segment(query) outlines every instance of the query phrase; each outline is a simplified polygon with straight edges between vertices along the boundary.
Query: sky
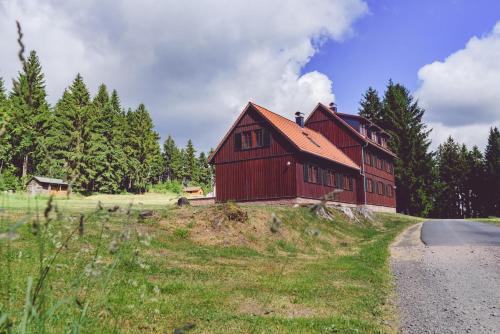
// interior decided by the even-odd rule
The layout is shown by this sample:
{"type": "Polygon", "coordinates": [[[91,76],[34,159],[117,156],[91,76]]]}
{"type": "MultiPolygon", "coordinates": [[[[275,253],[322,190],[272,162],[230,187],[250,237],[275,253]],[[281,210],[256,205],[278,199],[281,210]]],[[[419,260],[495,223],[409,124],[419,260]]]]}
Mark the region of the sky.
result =
{"type": "Polygon", "coordinates": [[[120,1],[94,0],[83,1],[44,0],[0,0],[0,73],[9,88],[18,71],[15,19],[21,20],[27,48],[37,50],[45,75],[49,102],[55,104],[77,73],[81,73],[91,92],[95,93],[100,82],[117,90],[125,107],[136,108],[139,103],[145,103],[162,138],[171,134],[179,145],[184,145],[189,137],[200,150],[214,148],[249,100],[290,118],[297,109],[308,114],[317,103],[335,101],[342,112],[357,113],[360,98],[370,85],[382,95],[389,78],[406,86],[426,110],[425,119],[432,131],[433,149],[450,135],[469,146],[477,145],[483,150],[490,126],[500,126],[500,2],[496,0],[418,0],[413,1],[383,0],[207,0],[187,1],[165,0],[120,1]]]}

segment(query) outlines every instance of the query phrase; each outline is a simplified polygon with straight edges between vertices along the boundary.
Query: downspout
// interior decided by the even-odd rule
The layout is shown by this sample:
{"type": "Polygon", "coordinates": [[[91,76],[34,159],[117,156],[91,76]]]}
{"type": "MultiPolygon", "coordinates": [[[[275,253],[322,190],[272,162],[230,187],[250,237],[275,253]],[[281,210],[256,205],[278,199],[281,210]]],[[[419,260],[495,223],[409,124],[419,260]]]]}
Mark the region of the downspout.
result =
{"type": "Polygon", "coordinates": [[[368,145],[368,142],[365,142],[365,145],[362,146],[362,161],[360,173],[363,177],[363,192],[364,204],[366,207],[367,203],[366,188],[366,183],[365,166],[365,149],[368,145]]]}

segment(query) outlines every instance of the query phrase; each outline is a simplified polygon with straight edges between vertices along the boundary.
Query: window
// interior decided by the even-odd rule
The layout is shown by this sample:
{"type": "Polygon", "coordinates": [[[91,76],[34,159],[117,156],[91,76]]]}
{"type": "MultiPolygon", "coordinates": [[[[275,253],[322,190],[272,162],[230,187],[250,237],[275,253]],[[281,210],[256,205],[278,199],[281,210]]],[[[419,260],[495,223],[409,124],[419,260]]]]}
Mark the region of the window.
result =
{"type": "Polygon", "coordinates": [[[335,188],[339,189],[343,189],[343,185],[344,181],[343,176],[341,173],[336,173],[335,176],[335,188]]]}
{"type": "Polygon", "coordinates": [[[335,186],[335,173],[331,170],[325,170],[324,172],[324,176],[325,180],[324,184],[328,186],[333,187],[335,186]]]}
{"type": "Polygon", "coordinates": [[[392,190],[393,190],[391,185],[389,184],[387,184],[386,187],[386,195],[389,197],[393,197],[392,190]]]}
{"type": "Polygon", "coordinates": [[[381,162],[382,160],[378,158],[376,158],[376,168],[378,169],[382,169],[382,162],[381,162]]]}
{"type": "Polygon", "coordinates": [[[248,149],[252,147],[252,132],[250,131],[244,131],[242,134],[242,149],[248,149]]]}
{"type": "Polygon", "coordinates": [[[370,164],[371,166],[375,166],[376,165],[375,162],[376,159],[374,155],[372,153],[370,156],[370,164]]]}
{"type": "Polygon", "coordinates": [[[271,137],[270,132],[266,129],[257,129],[252,131],[246,131],[235,133],[235,146],[236,150],[242,150],[254,148],[266,147],[270,146],[271,141],[271,137]]]}
{"type": "Polygon", "coordinates": [[[386,170],[386,162],[383,158],[381,161],[381,168],[382,170],[386,170]]]}
{"type": "Polygon", "coordinates": [[[367,179],[367,192],[372,193],[373,193],[373,183],[372,179],[367,179]]]}
{"type": "Polygon", "coordinates": [[[387,147],[387,141],[385,137],[382,137],[381,139],[381,143],[382,147],[387,147]]]}
{"type": "Polygon", "coordinates": [[[348,176],[344,176],[343,179],[344,182],[343,187],[344,190],[352,191],[353,189],[353,178],[348,176]]]}
{"type": "Polygon", "coordinates": [[[394,168],[393,163],[389,163],[389,173],[392,174],[394,173],[394,168]]]}
{"type": "Polygon", "coordinates": [[[235,145],[235,149],[237,150],[241,150],[242,143],[241,140],[241,133],[235,133],[234,139],[235,145]]]}
{"type": "Polygon", "coordinates": [[[366,136],[367,132],[366,126],[363,124],[361,124],[360,127],[360,133],[365,136],[366,136]]]}
{"type": "Polygon", "coordinates": [[[321,175],[320,174],[321,170],[316,166],[310,165],[305,163],[303,167],[304,171],[304,181],[311,183],[320,183],[321,179],[321,175]]]}
{"type": "Polygon", "coordinates": [[[260,147],[264,146],[263,143],[263,130],[261,129],[257,129],[259,130],[255,130],[256,147],[260,147]]]}
{"type": "Polygon", "coordinates": [[[365,157],[364,157],[365,159],[364,160],[367,165],[370,165],[370,155],[369,153],[365,153],[365,157]]]}
{"type": "Polygon", "coordinates": [[[382,182],[377,182],[377,187],[376,185],[377,190],[377,194],[379,195],[383,195],[384,193],[384,186],[382,182]]]}

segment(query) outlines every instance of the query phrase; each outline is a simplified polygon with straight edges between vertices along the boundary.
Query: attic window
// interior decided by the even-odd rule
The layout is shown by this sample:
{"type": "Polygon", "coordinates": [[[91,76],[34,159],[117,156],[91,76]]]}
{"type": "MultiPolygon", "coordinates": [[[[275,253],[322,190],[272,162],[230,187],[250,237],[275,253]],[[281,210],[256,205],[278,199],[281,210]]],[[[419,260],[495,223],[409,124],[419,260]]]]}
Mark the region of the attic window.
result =
{"type": "Polygon", "coordinates": [[[301,133],[310,141],[315,145],[318,147],[321,147],[318,143],[311,138],[308,133],[304,132],[301,133]]]}

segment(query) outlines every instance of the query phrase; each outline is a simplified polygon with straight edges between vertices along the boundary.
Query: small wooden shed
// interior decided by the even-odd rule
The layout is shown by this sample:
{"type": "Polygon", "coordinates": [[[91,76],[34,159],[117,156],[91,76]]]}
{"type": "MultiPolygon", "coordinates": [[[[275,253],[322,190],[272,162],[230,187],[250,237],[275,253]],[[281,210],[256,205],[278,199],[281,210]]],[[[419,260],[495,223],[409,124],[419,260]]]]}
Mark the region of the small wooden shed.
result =
{"type": "Polygon", "coordinates": [[[37,176],[33,176],[27,185],[27,192],[28,192],[34,195],[38,194],[55,195],[67,195],[68,191],[68,184],[61,179],[50,178],[46,177],[37,176]]]}
{"type": "Polygon", "coordinates": [[[203,196],[203,191],[201,187],[197,186],[192,186],[190,187],[184,187],[183,191],[187,194],[195,196],[203,196]]]}

